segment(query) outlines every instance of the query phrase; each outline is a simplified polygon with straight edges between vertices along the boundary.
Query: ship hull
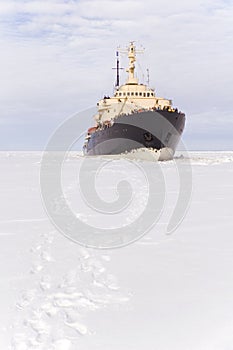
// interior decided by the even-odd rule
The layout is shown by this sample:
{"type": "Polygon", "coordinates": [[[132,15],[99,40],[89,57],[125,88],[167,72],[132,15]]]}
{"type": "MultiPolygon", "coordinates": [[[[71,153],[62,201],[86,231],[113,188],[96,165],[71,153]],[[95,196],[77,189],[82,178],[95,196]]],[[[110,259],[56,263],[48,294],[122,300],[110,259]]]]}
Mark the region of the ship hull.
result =
{"type": "Polygon", "coordinates": [[[94,155],[112,155],[126,153],[142,148],[146,148],[161,152],[160,159],[172,159],[183,131],[185,123],[185,114],[175,111],[171,112],[166,110],[157,110],[155,111],[148,111],[133,113],[129,115],[124,115],[117,118],[112,126],[106,125],[89,136],[89,140],[84,147],[84,154],[93,156],[94,155]]]}

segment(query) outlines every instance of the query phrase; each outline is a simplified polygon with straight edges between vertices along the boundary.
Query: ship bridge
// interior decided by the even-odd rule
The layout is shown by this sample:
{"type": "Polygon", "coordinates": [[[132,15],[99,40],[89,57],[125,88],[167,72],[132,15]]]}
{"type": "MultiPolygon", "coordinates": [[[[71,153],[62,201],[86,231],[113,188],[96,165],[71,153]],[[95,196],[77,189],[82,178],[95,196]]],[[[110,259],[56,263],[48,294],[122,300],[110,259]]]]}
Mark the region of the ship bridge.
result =
{"type": "MultiPolygon", "coordinates": [[[[125,84],[116,87],[115,94],[111,97],[105,97],[98,102],[98,112],[95,118],[97,123],[111,120],[122,114],[127,114],[142,110],[147,110],[162,109],[166,108],[171,109],[172,107],[172,102],[171,100],[156,96],[154,89],[144,84],[139,84],[138,80],[135,76],[135,71],[136,53],[141,53],[144,51],[138,51],[132,41],[129,46],[126,50],[120,49],[118,50],[122,53],[128,53],[129,65],[126,71],[128,74],[128,78],[125,84]]],[[[119,83],[119,72],[117,72],[117,82],[117,86],[119,83]]],[[[117,67],[119,67],[119,60],[117,63],[117,67]]]]}

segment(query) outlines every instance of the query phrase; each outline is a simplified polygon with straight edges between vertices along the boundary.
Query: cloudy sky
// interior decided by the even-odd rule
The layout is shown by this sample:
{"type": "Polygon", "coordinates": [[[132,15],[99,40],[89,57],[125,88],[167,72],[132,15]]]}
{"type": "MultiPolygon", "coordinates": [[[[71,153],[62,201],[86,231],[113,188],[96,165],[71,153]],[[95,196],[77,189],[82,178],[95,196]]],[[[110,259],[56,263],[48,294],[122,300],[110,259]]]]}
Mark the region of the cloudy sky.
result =
{"type": "MultiPolygon", "coordinates": [[[[129,41],[135,40],[137,45],[145,47],[145,53],[139,57],[138,76],[142,81],[146,68],[150,68],[150,85],[155,88],[158,95],[173,99],[174,104],[187,114],[187,122],[184,139],[189,149],[233,149],[233,115],[232,111],[233,79],[233,0],[227,0],[39,0],[0,0],[0,138],[0,149],[7,150],[42,149],[55,128],[70,115],[94,106],[103,95],[112,93],[116,73],[112,69],[115,63],[115,50],[118,45],[125,47],[129,41]]],[[[91,123],[86,114],[78,132],[91,123]]],[[[123,56],[121,65],[126,68],[126,62],[123,56]]]]}

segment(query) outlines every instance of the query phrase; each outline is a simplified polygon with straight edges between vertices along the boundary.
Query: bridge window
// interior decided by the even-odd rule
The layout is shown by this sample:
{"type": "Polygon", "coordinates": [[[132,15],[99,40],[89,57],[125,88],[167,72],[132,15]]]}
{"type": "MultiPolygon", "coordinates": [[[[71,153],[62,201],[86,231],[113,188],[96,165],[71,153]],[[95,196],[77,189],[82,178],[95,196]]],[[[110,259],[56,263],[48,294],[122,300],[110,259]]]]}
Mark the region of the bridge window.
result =
{"type": "Polygon", "coordinates": [[[151,96],[154,96],[154,93],[152,91],[151,96]]]}
{"type": "Polygon", "coordinates": [[[119,95],[120,96],[123,94],[120,92],[119,95]]]}
{"type": "Polygon", "coordinates": [[[126,93],[124,91],[123,96],[126,96],[126,93]]]}
{"type": "Polygon", "coordinates": [[[142,93],[140,91],[139,96],[142,96],[142,93]]]}
{"type": "Polygon", "coordinates": [[[135,96],[138,96],[138,92],[135,92],[135,96]]]}
{"type": "Polygon", "coordinates": [[[143,93],[143,97],[146,97],[146,93],[143,93]]]}
{"type": "Polygon", "coordinates": [[[134,92],[131,92],[131,96],[134,96],[134,92]]]}
{"type": "Polygon", "coordinates": [[[130,92],[127,92],[127,96],[130,96],[130,92]]]}
{"type": "Polygon", "coordinates": [[[150,93],[147,93],[147,97],[150,97],[150,93]]]}

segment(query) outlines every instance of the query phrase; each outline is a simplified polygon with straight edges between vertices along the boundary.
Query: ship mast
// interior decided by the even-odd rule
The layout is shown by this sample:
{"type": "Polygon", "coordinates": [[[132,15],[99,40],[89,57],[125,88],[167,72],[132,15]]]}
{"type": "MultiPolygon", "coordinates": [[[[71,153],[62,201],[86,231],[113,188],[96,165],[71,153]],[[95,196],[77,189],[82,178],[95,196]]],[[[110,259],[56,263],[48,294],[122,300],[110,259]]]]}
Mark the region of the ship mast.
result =
{"type": "Polygon", "coordinates": [[[130,42],[130,43],[129,47],[125,50],[126,49],[119,49],[119,52],[124,53],[128,53],[129,63],[129,65],[127,69],[126,68],[126,72],[128,72],[128,80],[126,84],[129,85],[136,85],[138,84],[138,80],[135,76],[135,70],[136,54],[145,52],[143,51],[145,50],[136,50],[136,48],[134,44],[134,42],[130,42]]]}
{"type": "Polygon", "coordinates": [[[119,53],[120,52],[116,51],[116,60],[117,66],[111,69],[116,69],[117,73],[117,76],[115,85],[116,89],[118,89],[120,85],[120,76],[119,71],[124,68],[120,68],[119,59],[119,53]]]}
{"type": "Polygon", "coordinates": [[[149,70],[147,67],[147,83],[148,87],[150,83],[150,77],[149,70]]]}

